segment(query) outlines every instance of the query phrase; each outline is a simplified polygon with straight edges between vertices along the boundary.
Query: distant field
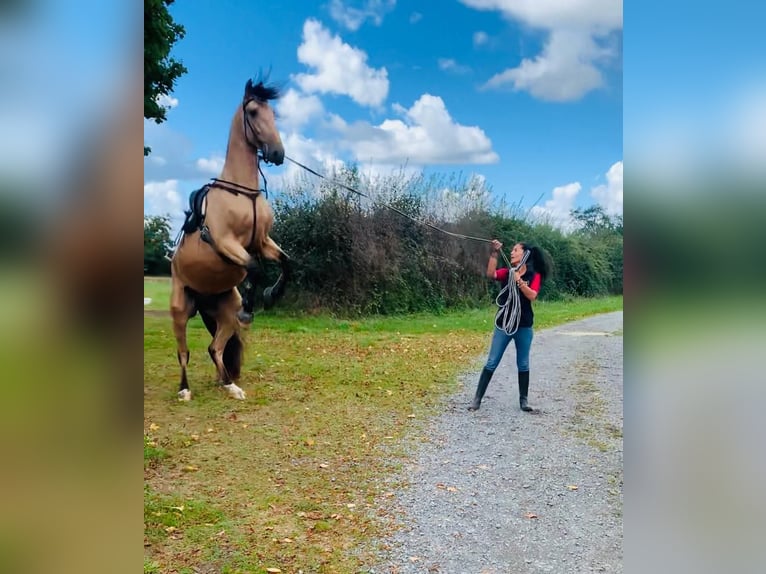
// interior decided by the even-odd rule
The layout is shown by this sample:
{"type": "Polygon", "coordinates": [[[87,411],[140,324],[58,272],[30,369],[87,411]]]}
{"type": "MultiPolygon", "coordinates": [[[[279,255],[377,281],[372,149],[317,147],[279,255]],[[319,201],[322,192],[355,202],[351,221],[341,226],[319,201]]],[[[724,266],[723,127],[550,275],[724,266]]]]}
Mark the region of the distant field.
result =
{"type": "Polygon", "coordinates": [[[144,277],[144,297],[153,299],[150,304],[144,306],[145,309],[156,310],[168,310],[170,301],[170,277],[144,277]]]}

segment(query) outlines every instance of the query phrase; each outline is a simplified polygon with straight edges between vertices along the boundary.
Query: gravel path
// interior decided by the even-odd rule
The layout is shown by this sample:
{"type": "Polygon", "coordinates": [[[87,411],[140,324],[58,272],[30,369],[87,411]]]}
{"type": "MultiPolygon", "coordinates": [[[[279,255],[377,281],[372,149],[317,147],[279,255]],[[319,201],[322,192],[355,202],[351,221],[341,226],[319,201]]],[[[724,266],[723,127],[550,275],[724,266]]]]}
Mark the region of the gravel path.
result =
{"type": "Polygon", "coordinates": [[[513,344],[509,347],[490,384],[480,410],[474,413],[465,410],[475,390],[478,372],[462,377],[462,390],[447,400],[444,411],[427,430],[428,441],[417,446],[401,475],[391,478],[392,484],[407,485],[389,493],[384,507],[400,528],[388,539],[383,541],[379,564],[367,572],[371,574],[468,574],[622,572],[622,437],[623,361],[622,312],[615,312],[536,332],[531,355],[530,405],[541,410],[538,414],[523,413],[519,408],[513,344]]]}

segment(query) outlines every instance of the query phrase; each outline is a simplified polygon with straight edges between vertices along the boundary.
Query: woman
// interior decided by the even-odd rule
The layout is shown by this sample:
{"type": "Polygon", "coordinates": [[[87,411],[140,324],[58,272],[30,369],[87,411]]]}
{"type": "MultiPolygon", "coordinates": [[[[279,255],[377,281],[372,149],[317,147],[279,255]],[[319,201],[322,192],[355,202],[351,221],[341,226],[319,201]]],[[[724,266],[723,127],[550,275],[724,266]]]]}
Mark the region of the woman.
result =
{"type": "Polygon", "coordinates": [[[511,252],[510,262],[512,269],[507,268],[497,269],[497,257],[503,245],[497,240],[493,240],[491,253],[487,267],[487,277],[505,283],[509,282],[508,289],[500,293],[506,297],[497,302],[502,306],[508,304],[507,298],[516,296],[510,289],[517,289],[519,307],[518,327],[515,331],[507,324],[508,314],[501,309],[496,316],[494,332],[488,358],[479,379],[474,399],[468,409],[472,411],[478,410],[489,383],[509,343],[513,338],[516,349],[516,360],[518,375],[519,399],[521,410],[528,412],[534,410],[528,406],[529,370],[529,356],[533,333],[533,325],[534,315],[531,303],[536,299],[542,284],[549,274],[551,267],[547,253],[541,249],[523,242],[516,243],[511,252]]]}

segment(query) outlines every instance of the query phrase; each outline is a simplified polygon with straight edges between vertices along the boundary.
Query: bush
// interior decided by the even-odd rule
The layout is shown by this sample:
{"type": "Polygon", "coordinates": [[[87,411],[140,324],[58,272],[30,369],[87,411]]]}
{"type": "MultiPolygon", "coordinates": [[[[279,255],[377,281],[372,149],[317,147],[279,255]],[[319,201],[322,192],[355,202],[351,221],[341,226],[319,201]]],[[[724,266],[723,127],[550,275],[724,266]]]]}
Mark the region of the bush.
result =
{"type": "MultiPolygon", "coordinates": [[[[455,177],[449,179],[399,174],[373,181],[363,179],[355,167],[338,170],[333,179],[364,192],[369,198],[355,194],[332,182],[304,179],[283,192],[274,203],[275,221],[273,237],[293,259],[293,274],[286,303],[298,309],[321,308],[343,315],[407,313],[421,311],[438,312],[448,308],[483,305],[495,298],[500,286],[484,277],[490,246],[478,241],[453,237],[407,218],[403,214],[451,232],[504,241],[506,255],[517,240],[538,245],[549,252],[555,268],[541,290],[540,298],[559,299],[574,296],[595,296],[622,292],[622,230],[600,211],[574,212],[575,218],[587,219],[575,233],[566,233],[549,225],[530,223],[519,210],[490,205],[491,193],[480,180],[455,177]],[[384,206],[384,202],[402,213],[397,213],[384,206]]],[[[277,275],[273,265],[264,276],[270,283],[277,275]]]]}

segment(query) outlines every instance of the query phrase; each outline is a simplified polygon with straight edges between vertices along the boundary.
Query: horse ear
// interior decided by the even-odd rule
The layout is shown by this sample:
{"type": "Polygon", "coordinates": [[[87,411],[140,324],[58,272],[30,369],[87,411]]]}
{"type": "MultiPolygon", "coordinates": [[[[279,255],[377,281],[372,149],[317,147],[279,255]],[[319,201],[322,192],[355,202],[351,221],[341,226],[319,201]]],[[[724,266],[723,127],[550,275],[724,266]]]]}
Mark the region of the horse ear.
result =
{"type": "Polygon", "coordinates": [[[252,79],[249,79],[246,84],[245,89],[245,96],[249,95],[252,92],[253,88],[253,84],[252,79]]]}

